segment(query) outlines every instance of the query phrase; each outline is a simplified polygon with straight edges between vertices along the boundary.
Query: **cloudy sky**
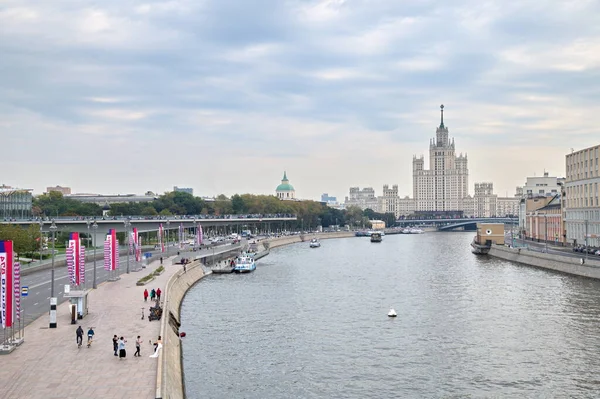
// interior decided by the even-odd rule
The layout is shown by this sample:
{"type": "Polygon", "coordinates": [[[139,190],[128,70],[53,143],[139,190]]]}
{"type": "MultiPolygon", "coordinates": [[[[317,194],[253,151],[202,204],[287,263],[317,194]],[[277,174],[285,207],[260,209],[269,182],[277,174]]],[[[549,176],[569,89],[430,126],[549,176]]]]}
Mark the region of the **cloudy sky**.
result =
{"type": "Polygon", "coordinates": [[[164,192],[176,186],[193,187],[196,195],[247,193],[272,194],[285,169],[300,198],[317,199],[323,191],[343,199],[350,186],[372,186],[380,196],[382,184],[399,184],[400,195],[412,194],[412,155],[428,154],[429,138],[434,137],[441,103],[445,104],[445,122],[456,142],[457,152],[468,152],[471,193],[474,182],[493,181],[496,193],[513,195],[514,187],[535,174],[564,175],[564,154],[600,143],[600,3],[596,0],[445,0],[205,0],[141,1],[3,0],[0,4],[0,129],[2,153],[0,183],[42,191],[49,185],[70,185],[75,192],[122,193],[164,192]]]}

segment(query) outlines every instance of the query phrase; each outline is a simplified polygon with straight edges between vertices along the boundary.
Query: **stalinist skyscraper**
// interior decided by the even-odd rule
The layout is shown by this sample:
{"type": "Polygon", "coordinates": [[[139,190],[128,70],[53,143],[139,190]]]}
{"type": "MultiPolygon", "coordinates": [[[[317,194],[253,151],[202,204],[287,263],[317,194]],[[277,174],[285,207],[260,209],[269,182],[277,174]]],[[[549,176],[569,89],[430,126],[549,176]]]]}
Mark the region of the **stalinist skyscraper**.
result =
{"type": "Polygon", "coordinates": [[[445,107],[441,105],[441,124],[436,130],[436,137],[430,140],[429,169],[424,169],[424,157],[413,157],[413,195],[416,211],[444,212],[464,210],[463,199],[468,196],[468,178],[467,155],[456,156],[454,139],[450,140],[448,134],[448,128],[444,125],[443,112],[445,107]]]}

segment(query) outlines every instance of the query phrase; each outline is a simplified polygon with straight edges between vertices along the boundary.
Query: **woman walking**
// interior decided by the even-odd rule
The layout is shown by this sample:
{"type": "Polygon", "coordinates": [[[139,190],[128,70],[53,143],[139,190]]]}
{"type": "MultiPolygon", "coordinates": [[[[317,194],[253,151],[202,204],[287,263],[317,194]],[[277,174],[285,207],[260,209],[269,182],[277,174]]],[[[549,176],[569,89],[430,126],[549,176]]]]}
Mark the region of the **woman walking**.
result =
{"type": "Polygon", "coordinates": [[[119,342],[118,340],[119,359],[124,358],[126,357],[126,353],[125,344],[127,341],[123,338],[125,337],[120,337],[119,342]]]}
{"type": "Polygon", "coordinates": [[[146,302],[148,298],[148,296],[149,294],[147,289],[145,289],[143,294],[144,298],[145,303],[146,302]]]}

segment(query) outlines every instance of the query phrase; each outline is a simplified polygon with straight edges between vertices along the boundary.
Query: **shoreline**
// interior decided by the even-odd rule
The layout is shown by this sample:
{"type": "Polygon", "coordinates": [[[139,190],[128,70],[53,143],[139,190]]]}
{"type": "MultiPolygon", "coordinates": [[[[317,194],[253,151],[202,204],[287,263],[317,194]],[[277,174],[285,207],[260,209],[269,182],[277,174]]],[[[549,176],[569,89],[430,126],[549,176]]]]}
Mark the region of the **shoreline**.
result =
{"type": "MultiPolygon", "coordinates": [[[[173,274],[165,286],[163,314],[160,329],[163,342],[163,348],[159,355],[158,360],[156,379],[156,399],[171,398],[185,398],[185,387],[181,339],[179,335],[179,328],[181,324],[181,306],[186,294],[191,288],[205,277],[213,273],[210,270],[206,271],[199,260],[194,260],[187,268],[187,273],[180,270],[173,274]]],[[[295,235],[261,240],[258,244],[269,250],[275,248],[295,243],[302,242],[300,235],[295,235]]],[[[343,232],[308,234],[304,237],[306,242],[315,236],[320,239],[350,238],[355,236],[354,231],[343,232]]]]}
{"type": "Polygon", "coordinates": [[[492,245],[488,254],[490,256],[532,267],[559,272],[566,274],[595,279],[600,279],[600,260],[592,258],[578,257],[557,256],[550,253],[546,253],[528,250],[523,248],[511,248],[507,246],[492,245]]]}

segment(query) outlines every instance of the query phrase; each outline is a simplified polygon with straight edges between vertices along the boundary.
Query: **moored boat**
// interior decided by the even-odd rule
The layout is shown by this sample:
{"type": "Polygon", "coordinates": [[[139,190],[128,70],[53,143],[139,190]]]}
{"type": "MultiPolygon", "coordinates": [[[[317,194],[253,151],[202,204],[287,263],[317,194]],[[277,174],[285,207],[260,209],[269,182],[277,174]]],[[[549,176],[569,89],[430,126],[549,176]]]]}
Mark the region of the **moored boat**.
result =
{"type": "Polygon", "coordinates": [[[235,265],[233,271],[237,273],[241,273],[255,271],[256,267],[253,255],[245,253],[241,253],[236,260],[235,265]]]}

